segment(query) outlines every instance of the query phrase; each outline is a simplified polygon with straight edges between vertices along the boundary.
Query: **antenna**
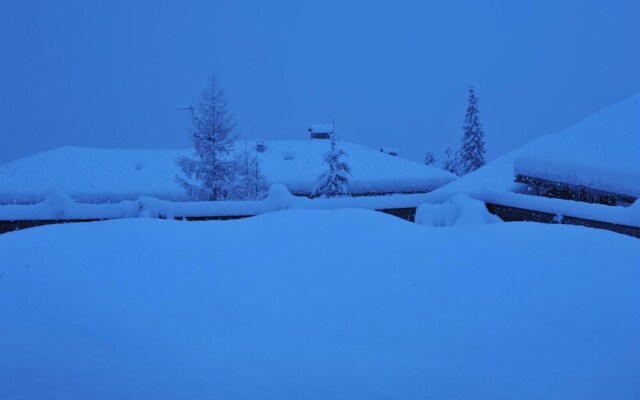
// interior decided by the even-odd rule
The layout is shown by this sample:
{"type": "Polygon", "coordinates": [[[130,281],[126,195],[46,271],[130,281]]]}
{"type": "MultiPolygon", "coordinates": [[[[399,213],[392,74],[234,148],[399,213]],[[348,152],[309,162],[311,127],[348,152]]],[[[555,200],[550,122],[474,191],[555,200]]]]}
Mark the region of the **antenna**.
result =
{"type": "Polygon", "coordinates": [[[334,141],[336,136],[335,131],[335,119],[336,118],[332,117],[332,134],[334,141]]]}
{"type": "MultiPolygon", "coordinates": [[[[193,125],[194,114],[194,110],[193,103],[186,105],[182,105],[175,107],[180,111],[188,111],[190,114],[192,119],[192,123],[193,125]]],[[[190,128],[178,128],[182,131],[191,131],[193,130],[193,126],[190,128]]]]}

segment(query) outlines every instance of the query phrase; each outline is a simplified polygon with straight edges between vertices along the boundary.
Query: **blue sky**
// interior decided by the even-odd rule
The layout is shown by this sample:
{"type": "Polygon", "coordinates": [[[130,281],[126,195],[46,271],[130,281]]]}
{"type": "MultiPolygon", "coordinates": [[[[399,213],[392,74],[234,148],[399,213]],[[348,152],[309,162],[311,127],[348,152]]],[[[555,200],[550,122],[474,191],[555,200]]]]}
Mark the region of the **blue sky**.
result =
{"type": "Polygon", "coordinates": [[[307,124],[336,121],[336,130],[343,139],[373,147],[396,146],[406,158],[420,160],[425,151],[433,151],[439,160],[445,147],[459,145],[469,83],[476,86],[490,160],[543,134],[557,132],[600,109],[640,91],[640,1],[404,1],[382,2],[360,1],[30,1],[2,0],[0,7],[0,162],[63,145],[121,148],[188,147],[183,128],[188,127],[188,119],[176,106],[198,100],[200,90],[209,78],[213,65],[226,91],[242,137],[273,139],[307,139],[307,124]]]}

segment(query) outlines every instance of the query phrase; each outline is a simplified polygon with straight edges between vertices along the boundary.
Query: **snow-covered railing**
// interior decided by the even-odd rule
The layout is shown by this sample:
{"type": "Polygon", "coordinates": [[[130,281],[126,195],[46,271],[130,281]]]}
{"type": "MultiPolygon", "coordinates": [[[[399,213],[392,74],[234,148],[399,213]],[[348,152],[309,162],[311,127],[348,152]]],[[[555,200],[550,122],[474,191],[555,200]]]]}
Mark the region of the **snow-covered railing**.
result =
{"type": "Polygon", "coordinates": [[[526,184],[528,189],[534,191],[536,195],[540,195],[545,197],[579,201],[584,202],[604,204],[608,205],[631,204],[637,200],[638,197],[594,188],[583,185],[572,184],[554,180],[543,179],[536,177],[521,175],[517,175],[514,182],[526,184]]]}
{"type": "Polygon", "coordinates": [[[348,208],[381,209],[414,208],[423,202],[424,194],[356,197],[317,198],[311,199],[292,195],[282,184],[273,184],[266,199],[259,201],[219,201],[175,202],[142,196],[137,199],[114,203],[94,204],[76,202],[63,192],[51,190],[42,202],[28,205],[8,205],[0,206],[0,221],[49,220],[90,220],[145,217],[156,218],[190,218],[209,217],[250,216],[287,209],[325,209],[348,208]]]}
{"type": "MultiPolygon", "coordinates": [[[[77,203],[64,193],[51,191],[43,202],[31,205],[12,205],[0,206],[0,231],[4,231],[59,222],[91,221],[121,218],[155,218],[201,220],[242,218],[287,209],[326,209],[357,208],[383,211],[413,222],[417,207],[424,204],[422,215],[415,218],[428,221],[435,217],[427,214],[436,212],[441,213],[443,209],[426,194],[387,196],[320,198],[312,199],[294,196],[282,185],[272,185],[267,198],[261,201],[176,202],[147,197],[141,197],[136,200],[109,204],[93,204],[77,203]]],[[[516,193],[483,191],[467,194],[480,204],[485,203],[491,212],[508,220],[513,220],[576,224],[611,230],[636,236],[640,236],[640,200],[629,207],[618,207],[525,195],[516,193]]],[[[462,212],[458,210],[452,214],[436,217],[445,220],[458,216],[462,212]]],[[[460,208],[454,200],[452,206],[443,208],[454,210],[460,208]]]]}

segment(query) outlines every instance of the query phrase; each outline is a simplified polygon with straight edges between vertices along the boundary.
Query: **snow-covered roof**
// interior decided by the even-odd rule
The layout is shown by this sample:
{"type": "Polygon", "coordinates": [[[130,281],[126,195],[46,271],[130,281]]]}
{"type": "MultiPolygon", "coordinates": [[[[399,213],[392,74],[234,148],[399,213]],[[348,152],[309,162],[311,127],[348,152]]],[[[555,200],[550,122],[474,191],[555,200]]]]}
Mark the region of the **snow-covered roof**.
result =
{"type": "MultiPolygon", "coordinates": [[[[589,117],[560,133],[543,136],[505,155],[475,171],[423,196],[428,203],[440,203],[459,193],[466,193],[480,200],[512,206],[593,219],[609,220],[614,208],[604,205],[583,203],[521,194],[528,185],[514,182],[515,175],[521,174],[573,184],[581,185],[600,190],[608,190],[640,198],[640,93],[589,117]]],[[[629,223],[639,224],[640,216],[635,216],[629,223]]],[[[616,218],[611,222],[620,223],[626,222],[616,218]]]]}
{"type": "MultiPolygon", "coordinates": [[[[99,149],[75,147],[61,147],[0,165],[0,203],[26,203],[40,201],[51,188],[65,192],[76,200],[86,202],[110,202],[134,199],[142,195],[171,200],[187,200],[185,192],[176,182],[176,176],[181,172],[174,161],[179,157],[190,155],[191,149],[99,149]]],[[[348,161],[352,170],[351,190],[359,193],[427,192],[448,183],[457,177],[445,171],[407,160],[389,157],[375,150],[347,142],[339,142],[339,146],[349,154],[348,161]]],[[[266,150],[258,155],[262,171],[270,183],[283,183],[292,193],[309,193],[314,190],[317,177],[324,169],[322,154],[328,150],[330,145],[325,141],[264,141],[266,150]]],[[[236,150],[239,154],[245,147],[245,141],[236,144],[236,150]]],[[[254,149],[257,141],[249,141],[248,148],[254,149]]]]}
{"type": "Polygon", "coordinates": [[[313,124],[309,126],[309,132],[316,133],[332,133],[333,131],[333,125],[329,124],[313,124]]]}
{"type": "Polygon", "coordinates": [[[514,174],[521,175],[576,185],[581,185],[594,189],[640,197],[640,93],[587,118],[553,137],[551,145],[533,147],[517,156],[514,161],[514,174]]]}

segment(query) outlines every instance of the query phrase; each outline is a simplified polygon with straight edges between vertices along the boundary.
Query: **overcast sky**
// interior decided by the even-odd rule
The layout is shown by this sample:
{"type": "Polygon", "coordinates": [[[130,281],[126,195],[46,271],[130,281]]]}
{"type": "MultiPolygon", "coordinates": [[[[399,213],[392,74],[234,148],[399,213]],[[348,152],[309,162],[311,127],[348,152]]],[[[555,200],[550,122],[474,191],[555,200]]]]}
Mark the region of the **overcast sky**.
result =
{"type": "Polygon", "coordinates": [[[0,0],[0,162],[63,145],[115,148],[188,147],[183,128],[188,127],[188,118],[176,107],[197,100],[214,67],[226,91],[242,137],[273,139],[307,139],[307,124],[335,121],[338,134],[345,140],[373,147],[396,146],[405,157],[420,161],[425,151],[433,151],[440,160],[445,146],[458,147],[469,85],[476,86],[490,160],[543,134],[555,133],[598,110],[640,91],[640,1],[345,1],[46,1],[0,0]]]}

